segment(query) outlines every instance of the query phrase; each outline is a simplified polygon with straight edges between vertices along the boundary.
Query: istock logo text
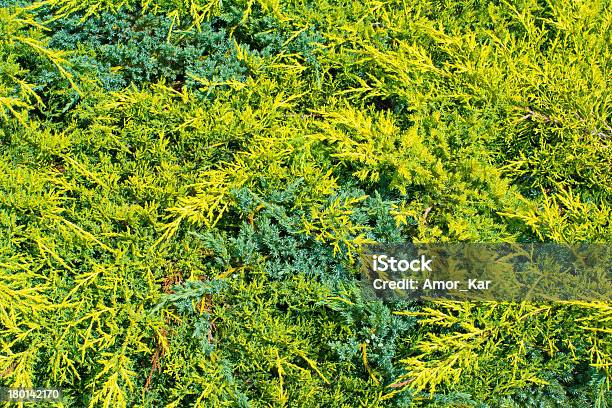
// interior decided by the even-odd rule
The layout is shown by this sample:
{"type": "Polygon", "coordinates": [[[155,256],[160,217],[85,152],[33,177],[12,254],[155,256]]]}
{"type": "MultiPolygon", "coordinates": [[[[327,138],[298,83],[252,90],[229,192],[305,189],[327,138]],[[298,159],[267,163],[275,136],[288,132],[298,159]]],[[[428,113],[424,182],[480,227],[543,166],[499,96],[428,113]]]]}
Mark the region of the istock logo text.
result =
{"type": "Polygon", "coordinates": [[[372,264],[373,270],[382,272],[387,271],[401,272],[410,271],[418,272],[419,271],[432,271],[430,264],[431,264],[432,260],[427,258],[423,255],[419,258],[410,260],[404,259],[397,259],[394,257],[390,257],[386,255],[374,255],[373,257],[372,264]]]}

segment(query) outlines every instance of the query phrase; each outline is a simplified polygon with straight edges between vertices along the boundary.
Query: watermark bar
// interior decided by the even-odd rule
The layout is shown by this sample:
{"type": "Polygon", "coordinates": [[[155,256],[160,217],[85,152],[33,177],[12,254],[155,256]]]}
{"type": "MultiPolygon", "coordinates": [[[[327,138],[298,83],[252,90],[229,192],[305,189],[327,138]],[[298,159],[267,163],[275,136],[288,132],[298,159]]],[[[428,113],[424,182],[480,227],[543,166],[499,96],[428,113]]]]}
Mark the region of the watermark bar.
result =
{"type": "Polygon", "coordinates": [[[507,301],[597,301],[609,302],[612,298],[612,244],[575,244],[569,245],[550,243],[512,244],[439,243],[435,244],[368,245],[361,255],[363,281],[366,287],[381,298],[398,297],[411,299],[436,298],[456,300],[507,301]]]}

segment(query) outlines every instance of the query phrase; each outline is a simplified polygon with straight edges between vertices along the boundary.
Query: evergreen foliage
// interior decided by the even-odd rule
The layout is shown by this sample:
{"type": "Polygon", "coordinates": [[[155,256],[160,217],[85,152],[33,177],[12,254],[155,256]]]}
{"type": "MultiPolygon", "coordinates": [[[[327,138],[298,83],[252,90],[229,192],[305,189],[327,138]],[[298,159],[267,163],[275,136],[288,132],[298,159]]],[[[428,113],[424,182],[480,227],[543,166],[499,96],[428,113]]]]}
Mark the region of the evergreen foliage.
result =
{"type": "Polygon", "coordinates": [[[0,385],[10,387],[58,387],[64,389],[63,407],[610,407],[612,309],[608,303],[569,302],[552,304],[464,303],[447,301],[403,303],[372,299],[359,288],[359,251],[368,243],[437,242],[612,242],[612,181],[610,71],[610,5],[608,1],[365,1],[45,0],[40,2],[0,0],[0,337],[0,385]]]}

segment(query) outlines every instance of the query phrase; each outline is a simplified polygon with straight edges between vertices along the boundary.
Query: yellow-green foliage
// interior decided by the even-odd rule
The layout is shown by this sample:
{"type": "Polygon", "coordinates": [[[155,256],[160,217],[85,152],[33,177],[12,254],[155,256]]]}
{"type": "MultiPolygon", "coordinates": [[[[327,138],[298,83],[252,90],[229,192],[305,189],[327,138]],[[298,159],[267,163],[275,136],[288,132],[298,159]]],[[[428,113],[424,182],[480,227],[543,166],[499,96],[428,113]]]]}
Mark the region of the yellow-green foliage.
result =
{"type": "Polygon", "coordinates": [[[415,242],[607,242],[611,240],[612,169],[609,83],[611,6],[605,1],[496,2],[458,1],[173,1],[49,0],[35,3],[3,0],[0,15],[0,385],[11,387],[61,387],[64,407],[411,407],[605,407],[610,405],[611,314],[609,303],[520,304],[406,303],[370,299],[360,291],[358,255],[364,244],[415,242]]]}
{"type": "MultiPolygon", "coordinates": [[[[465,302],[440,301],[417,312],[395,312],[400,314],[420,317],[420,323],[424,329],[423,334],[414,347],[418,353],[401,361],[408,367],[407,372],[398,381],[408,381],[410,387],[435,393],[436,387],[454,384],[462,380],[467,390],[481,394],[479,398],[486,398],[486,393],[492,392],[506,394],[529,384],[547,384],[551,371],[560,370],[580,353],[587,353],[594,367],[602,369],[605,374],[599,392],[603,394],[609,387],[610,342],[602,342],[597,334],[609,333],[608,327],[612,312],[609,305],[597,303],[589,304],[573,302],[551,305],[487,303],[476,305],[465,302]],[[567,360],[551,358],[562,352],[567,352],[567,360]]],[[[605,401],[599,401],[604,407],[605,401]]]]}

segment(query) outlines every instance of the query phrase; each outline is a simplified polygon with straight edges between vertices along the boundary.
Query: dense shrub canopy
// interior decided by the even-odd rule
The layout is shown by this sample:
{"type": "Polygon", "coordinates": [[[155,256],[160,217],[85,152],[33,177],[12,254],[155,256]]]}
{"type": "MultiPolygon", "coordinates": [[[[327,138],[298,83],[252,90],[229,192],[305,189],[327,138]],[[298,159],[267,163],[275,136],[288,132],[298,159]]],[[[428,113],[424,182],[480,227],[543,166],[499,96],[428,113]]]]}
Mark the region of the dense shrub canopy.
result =
{"type": "Polygon", "coordinates": [[[0,0],[0,386],[63,388],[65,407],[421,407],[607,407],[610,403],[611,309],[608,303],[525,304],[436,302],[424,303],[383,302],[364,295],[358,287],[360,248],[367,243],[438,242],[612,242],[612,138],[610,82],[611,7],[608,1],[365,1],[47,0],[40,2],[0,0]]]}

